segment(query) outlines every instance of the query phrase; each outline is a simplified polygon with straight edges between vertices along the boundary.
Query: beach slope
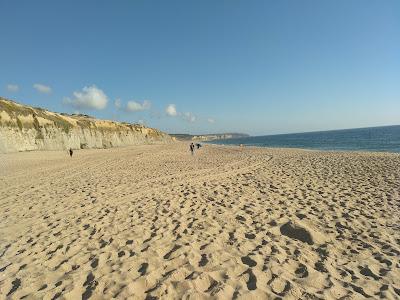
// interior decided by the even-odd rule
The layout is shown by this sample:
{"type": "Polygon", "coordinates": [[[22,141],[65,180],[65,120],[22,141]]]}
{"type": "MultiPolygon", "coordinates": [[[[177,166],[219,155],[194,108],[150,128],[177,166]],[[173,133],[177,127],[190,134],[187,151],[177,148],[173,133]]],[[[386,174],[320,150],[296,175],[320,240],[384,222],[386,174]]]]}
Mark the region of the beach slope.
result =
{"type": "Polygon", "coordinates": [[[400,158],[399,154],[328,152],[297,150],[227,147],[206,145],[191,156],[187,144],[179,143],[164,145],[146,145],[124,148],[79,150],[70,158],[65,151],[46,151],[4,154],[0,155],[0,298],[93,299],[129,298],[133,299],[156,298],[178,299],[182,298],[263,299],[359,299],[367,297],[395,299],[400,297],[400,230],[399,226],[400,158]]]}

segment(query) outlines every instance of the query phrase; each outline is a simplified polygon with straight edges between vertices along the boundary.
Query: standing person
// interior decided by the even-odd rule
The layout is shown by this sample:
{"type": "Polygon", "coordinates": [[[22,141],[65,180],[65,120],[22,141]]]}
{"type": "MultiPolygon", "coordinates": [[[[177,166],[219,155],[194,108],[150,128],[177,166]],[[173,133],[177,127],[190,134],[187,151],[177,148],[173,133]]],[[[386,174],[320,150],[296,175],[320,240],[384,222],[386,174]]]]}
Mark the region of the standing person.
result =
{"type": "Polygon", "coordinates": [[[193,143],[191,143],[190,146],[190,150],[192,155],[194,155],[194,149],[195,147],[193,143]]]}
{"type": "Polygon", "coordinates": [[[72,157],[73,153],[73,151],[71,147],[69,150],[70,157],[72,157]]]}

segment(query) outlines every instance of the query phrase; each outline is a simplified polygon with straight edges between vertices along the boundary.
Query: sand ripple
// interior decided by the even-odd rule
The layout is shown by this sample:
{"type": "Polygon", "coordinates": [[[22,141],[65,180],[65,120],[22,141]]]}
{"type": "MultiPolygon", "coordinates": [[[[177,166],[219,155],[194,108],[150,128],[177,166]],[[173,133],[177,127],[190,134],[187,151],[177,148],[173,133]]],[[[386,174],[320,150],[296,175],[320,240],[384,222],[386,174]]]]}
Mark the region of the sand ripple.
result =
{"type": "Polygon", "coordinates": [[[0,186],[0,298],[90,299],[129,298],[134,299],[177,298],[284,299],[317,299],[400,298],[400,219],[400,156],[395,154],[338,153],[275,149],[241,149],[234,147],[205,146],[193,157],[188,153],[186,144],[154,145],[117,149],[77,151],[72,159],[62,152],[38,152],[1,155],[0,186]]]}

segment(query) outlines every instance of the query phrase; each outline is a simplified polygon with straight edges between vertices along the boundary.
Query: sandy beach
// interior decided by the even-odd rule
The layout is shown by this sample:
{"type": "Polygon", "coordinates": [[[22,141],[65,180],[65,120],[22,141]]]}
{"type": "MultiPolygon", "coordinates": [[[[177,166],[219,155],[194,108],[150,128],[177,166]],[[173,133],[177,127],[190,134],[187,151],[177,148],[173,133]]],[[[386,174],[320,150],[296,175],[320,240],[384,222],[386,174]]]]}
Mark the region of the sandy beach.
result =
{"type": "Polygon", "coordinates": [[[157,299],[278,299],[327,299],[400,298],[400,154],[377,153],[324,152],[300,150],[227,147],[206,145],[191,157],[187,144],[179,142],[171,145],[149,145],[110,149],[76,151],[71,159],[65,151],[28,152],[0,155],[0,299],[157,299]]]}

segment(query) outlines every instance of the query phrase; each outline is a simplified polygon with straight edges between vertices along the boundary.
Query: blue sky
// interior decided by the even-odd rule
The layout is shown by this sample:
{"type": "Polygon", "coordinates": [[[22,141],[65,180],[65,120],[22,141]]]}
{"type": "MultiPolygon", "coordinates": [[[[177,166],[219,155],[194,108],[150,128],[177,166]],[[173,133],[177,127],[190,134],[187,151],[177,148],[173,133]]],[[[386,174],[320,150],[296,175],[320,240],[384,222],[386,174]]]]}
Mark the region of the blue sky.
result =
{"type": "Polygon", "coordinates": [[[53,111],[73,113],[77,111],[101,118],[132,122],[142,121],[146,124],[166,131],[184,133],[245,132],[253,135],[400,124],[400,1],[373,0],[301,1],[94,1],[4,1],[0,2],[0,95],[30,105],[44,107],[53,111]]]}

